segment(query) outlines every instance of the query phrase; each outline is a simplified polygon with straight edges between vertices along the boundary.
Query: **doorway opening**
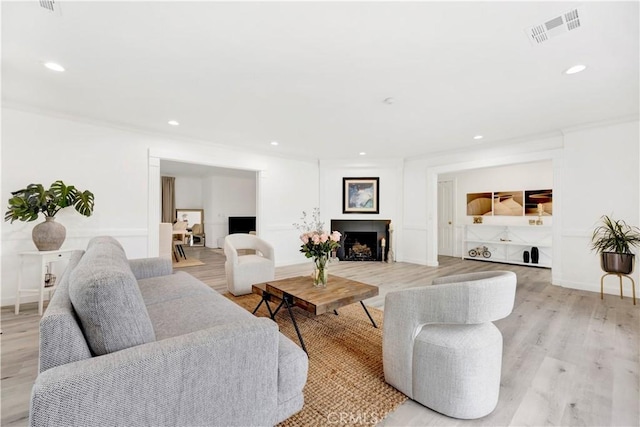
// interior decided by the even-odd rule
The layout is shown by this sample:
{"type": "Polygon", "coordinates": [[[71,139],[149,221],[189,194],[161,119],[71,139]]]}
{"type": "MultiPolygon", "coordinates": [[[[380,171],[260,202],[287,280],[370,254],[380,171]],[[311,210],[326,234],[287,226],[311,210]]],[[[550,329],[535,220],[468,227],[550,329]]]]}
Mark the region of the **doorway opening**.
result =
{"type": "Polygon", "coordinates": [[[261,171],[217,165],[212,161],[204,164],[199,159],[181,156],[179,158],[170,154],[149,152],[148,161],[148,221],[149,227],[147,252],[149,257],[158,256],[159,250],[159,233],[155,231],[162,220],[162,204],[161,175],[170,174],[185,177],[178,185],[178,193],[182,187],[188,189],[182,193],[185,198],[177,197],[176,208],[187,209],[200,209],[204,211],[203,218],[206,247],[214,248],[221,247],[228,232],[228,216],[247,216],[247,212],[256,217],[256,233],[260,232],[261,225],[260,214],[260,177],[261,171]],[[180,203],[186,206],[177,205],[180,203]]]}

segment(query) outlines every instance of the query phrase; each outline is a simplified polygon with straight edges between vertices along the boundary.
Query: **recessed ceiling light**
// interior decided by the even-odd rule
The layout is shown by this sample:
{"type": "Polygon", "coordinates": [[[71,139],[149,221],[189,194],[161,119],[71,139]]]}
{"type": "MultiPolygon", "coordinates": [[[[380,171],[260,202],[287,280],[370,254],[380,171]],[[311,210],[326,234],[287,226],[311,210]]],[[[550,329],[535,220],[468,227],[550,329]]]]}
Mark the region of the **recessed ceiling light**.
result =
{"type": "Polygon", "coordinates": [[[585,65],[579,64],[574,66],[573,66],[566,70],[564,73],[569,75],[578,73],[585,70],[587,68],[585,65]]]}
{"type": "Polygon", "coordinates": [[[479,140],[483,138],[483,136],[481,135],[476,135],[472,138],[475,140],[479,140]]]}
{"type": "Polygon", "coordinates": [[[280,144],[276,141],[272,141],[270,144],[273,146],[277,146],[280,144]]]}
{"type": "Polygon", "coordinates": [[[365,156],[366,154],[366,152],[360,152],[359,155],[361,156],[365,156]]]}
{"type": "Polygon", "coordinates": [[[64,72],[65,70],[66,69],[59,64],[52,62],[47,62],[43,65],[47,68],[54,71],[60,72],[64,72]]]}
{"type": "Polygon", "coordinates": [[[170,120],[169,122],[168,120],[168,124],[174,126],[179,126],[179,122],[178,122],[174,120],[170,120]]]}

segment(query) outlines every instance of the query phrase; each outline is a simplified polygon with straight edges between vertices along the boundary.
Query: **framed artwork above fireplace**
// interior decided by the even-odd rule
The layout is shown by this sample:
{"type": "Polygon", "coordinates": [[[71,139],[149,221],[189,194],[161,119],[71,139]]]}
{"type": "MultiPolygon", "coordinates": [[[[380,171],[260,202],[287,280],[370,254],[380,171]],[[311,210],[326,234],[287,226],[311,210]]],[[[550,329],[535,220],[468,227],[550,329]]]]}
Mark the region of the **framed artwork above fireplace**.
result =
{"type": "Polygon", "coordinates": [[[367,178],[355,177],[345,177],[343,180],[343,213],[364,213],[379,214],[379,177],[371,177],[367,178]]]}

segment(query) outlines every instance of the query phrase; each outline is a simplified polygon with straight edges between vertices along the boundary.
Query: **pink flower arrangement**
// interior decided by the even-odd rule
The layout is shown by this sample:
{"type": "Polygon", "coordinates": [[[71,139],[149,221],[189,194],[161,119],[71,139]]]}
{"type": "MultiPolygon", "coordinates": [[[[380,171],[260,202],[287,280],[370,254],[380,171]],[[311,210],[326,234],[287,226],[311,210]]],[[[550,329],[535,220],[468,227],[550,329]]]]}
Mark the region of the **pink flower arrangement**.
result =
{"type": "Polygon", "coordinates": [[[309,231],[311,232],[306,232],[300,235],[300,240],[302,241],[301,252],[305,253],[308,259],[315,256],[328,256],[329,254],[340,246],[339,242],[341,238],[341,233],[335,231],[330,234],[326,232],[309,231]]]}

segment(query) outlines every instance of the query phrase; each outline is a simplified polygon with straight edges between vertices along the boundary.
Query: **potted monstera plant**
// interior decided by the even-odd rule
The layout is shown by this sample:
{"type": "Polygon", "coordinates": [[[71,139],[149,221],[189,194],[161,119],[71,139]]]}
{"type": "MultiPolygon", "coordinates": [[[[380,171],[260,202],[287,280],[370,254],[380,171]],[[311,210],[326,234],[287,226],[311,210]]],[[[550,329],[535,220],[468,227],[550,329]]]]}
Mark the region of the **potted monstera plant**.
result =
{"type": "Polygon", "coordinates": [[[32,232],[32,238],[39,251],[59,250],[66,237],[66,230],[64,226],[55,222],[55,216],[61,209],[73,206],[77,212],[87,217],[92,215],[94,206],[94,196],[92,192],[79,190],[72,185],[68,186],[58,179],[46,190],[42,184],[30,184],[25,188],[12,192],[11,197],[8,201],[8,209],[4,216],[5,221],[13,221],[18,220],[28,222],[36,220],[40,213],[44,213],[45,221],[35,226],[32,232]]]}
{"type": "Polygon", "coordinates": [[[624,220],[616,220],[606,215],[601,218],[600,224],[595,228],[592,235],[592,249],[601,255],[601,266],[604,271],[608,273],[623,274],[629,274],[633,271],[635,254],[632,252],[632,248],[640,246],[640,228],[633,226],[629,226],[624,220]]]}

